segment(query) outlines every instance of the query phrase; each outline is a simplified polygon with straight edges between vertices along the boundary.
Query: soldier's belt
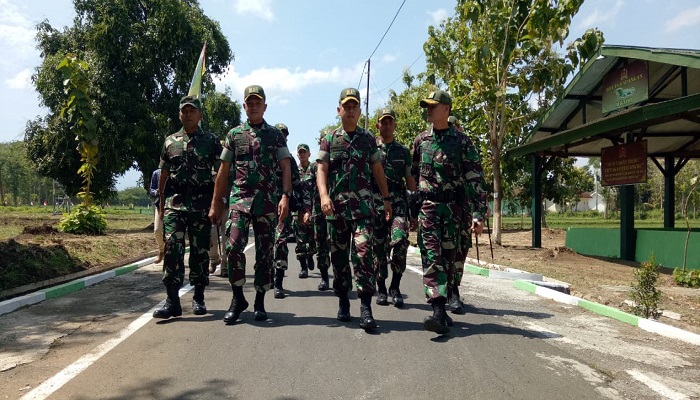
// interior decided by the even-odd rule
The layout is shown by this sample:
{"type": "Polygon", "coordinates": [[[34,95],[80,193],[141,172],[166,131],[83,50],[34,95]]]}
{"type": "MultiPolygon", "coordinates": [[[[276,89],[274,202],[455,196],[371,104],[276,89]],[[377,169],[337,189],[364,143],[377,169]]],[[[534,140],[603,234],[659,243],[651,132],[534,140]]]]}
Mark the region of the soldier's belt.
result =
{"type": "Polygon", "coordinates": [[[428,192],[421,192],[423,199],[428,200],[434,202],[453,202],[458,200],[458,194],[453,190],[442,190],[444,191],[428,192]]]}

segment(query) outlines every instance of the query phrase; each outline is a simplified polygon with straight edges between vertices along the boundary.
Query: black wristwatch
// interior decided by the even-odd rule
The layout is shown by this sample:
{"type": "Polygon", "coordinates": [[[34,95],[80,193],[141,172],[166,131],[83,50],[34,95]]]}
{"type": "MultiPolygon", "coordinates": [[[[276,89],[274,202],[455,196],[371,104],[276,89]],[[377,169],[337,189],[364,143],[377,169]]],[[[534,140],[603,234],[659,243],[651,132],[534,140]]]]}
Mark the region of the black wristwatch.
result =
{"type": "Polygon", "coordinates": [[[391,201],[392,197],[391,199],[391,196],[390,196],[383,197],[383,200],[386,201],[391,201]]]}
{"type": "Polygon", "coordinates": [[[288,198],[289,199],[293,198],[292,197],[292,193],[291,191],[287,192],[286,191],[282,193],[284,194],[282,195],[286,195],[288,198]]]}

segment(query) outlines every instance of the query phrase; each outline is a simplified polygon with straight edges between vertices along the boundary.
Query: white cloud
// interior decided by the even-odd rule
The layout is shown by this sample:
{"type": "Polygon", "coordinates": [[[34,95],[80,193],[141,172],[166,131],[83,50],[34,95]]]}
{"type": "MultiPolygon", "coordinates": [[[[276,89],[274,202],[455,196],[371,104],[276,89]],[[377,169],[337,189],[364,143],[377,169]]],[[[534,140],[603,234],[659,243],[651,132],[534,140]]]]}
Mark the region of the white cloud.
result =
{"type": "Polygon", "coordinates": [[[32,71],[29,69],[24,69],[18,73],[13,77],[9,79],[5,80],[5,82],[10,89],[15,89],[20,90],[33,88],[31,80],[32,71]]]}
{"type": "Polygon", "coordinates": [[[357,83],[363,68],[363,63],[359,63],[351,68],[344,68],[334,67],[328,70],[318,70],[314,69],[304,70],[297,68],[293,70],[285,68],[269,68],[265,67],[254,70],[245,75],[241,75],[233,68],[224,76],[214,77],[216,84],[231,87],[235,99],[241,96],[245,87],[252,84],[259,84],[264,88],[268,97],[268,103],[272,102],[283,104],[288,101],[287,96],[297,93],[303,89],[311,86],[332,84],[343,85],[353,85],[357,83]]]}
{"type": "Polygon", "coordinates": [[[429,16],[430,14],[431,20],[430,24],[434,25],[438,25],[449,16],[448,12],[445,9],[441,8],[435,11],[429,12],[428,13],[429,16]]]}
{"type": "MultiPolygon", "coordinates": [[[[617,20],[617,16],[624,5],[624,0],[617,0],[613,6],[602,10],[595,8],[593,12],[584,18],[580,25],[582,26],[584,30],[589,28],[605,26],[614,26],[617,20]]],[[[605,4],[610,4],[606,2],[605,4]]]]}
{"type": "Polygon", "coordinates": [[[382,63],[387,64],[392,63],[398,59],[398,56],[393,54],[385,54],[382,58],[382,63]]]}
{"type": "Polygon", "coordinates": [[[18,7],[6,0],[0,0],[0,41],[3,45],[3,56],[0,60],[0,66],[4,67],[22,65],[26,64],[28,59],[36,57],[38,53],[35,49],[34,37],[36,33],[32,24],[20,11],[18,7]]]}
{"type": "Polygon", "coordinates": [[[234,8],[237,14],[250,14],[268,21],[272,21],[274,19],[274,15],[271,8],[271,0],[236,0],[234,4],[234,8]]]}
{"type": "Polygon", "coordinates": [[[697,25],[700,25],[700,6],[694,9],[690,9],[682,11],[677,15],[669,20],[665,24],[666,30],[669,32],[674,32],[686,27],[697,25]]]}

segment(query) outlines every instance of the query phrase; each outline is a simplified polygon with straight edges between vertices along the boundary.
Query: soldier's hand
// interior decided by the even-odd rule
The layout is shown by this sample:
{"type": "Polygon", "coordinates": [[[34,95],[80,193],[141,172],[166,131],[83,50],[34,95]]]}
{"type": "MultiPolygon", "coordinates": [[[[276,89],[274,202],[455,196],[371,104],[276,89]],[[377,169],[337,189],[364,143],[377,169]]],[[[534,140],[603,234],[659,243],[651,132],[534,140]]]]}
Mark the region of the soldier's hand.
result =
{"type": "Polygon", "coordinates": [[[286,218],[286,217],[289,213],[289,200],[286,195],[282,195],[278,205],[278,215],[280,220],[282,220],[286,218]]]}
{"type": "Polygon", "coordinates": [[[409,230],[412,231],[416,231],[418,223],[417,218],[411,218],[409,222],[409,230]]]}
{"type": "Polygon", "coordinates": [[[208,217],[211,223],[214,225],[218,224],[218,216],[216,208],[215,210],[216,207],[212,208],[210,208],[208,215],[208,217]]]}
{"type": "Polygon", "coordinates": [[[386,200],[384,201],[384,205],[385,217],[386,221],[389,221],[391,219],[392,215],[392,206],[390,201],[386,200]]]}
{"type": "Polygon", "coordinates": [[[326,195],[321,198],[321,209],[324,215],[329,216],[333,215],[334,211],[333,203],[328,195],[326,195]]]}
{"type": "Polygon", "coordinates": [[[483,231],[483,222],[475,218],[472,221],[471,231],[476,235],[480,235],[483,231]]]}
{"type": "Polygon", "coordinates": [[[309,225],[310,221],[310,213],[308,210],[304,212],[303,217],[303,221],[302,219],[303,224],[308,225],[309,225]]]}
{"type": "Polygon", "coordinates": [[[162,222],[164,218],[164,212],[162,211],[162,207],[161,209],[157,210],[159,217],[159,218],[162,222]]]}

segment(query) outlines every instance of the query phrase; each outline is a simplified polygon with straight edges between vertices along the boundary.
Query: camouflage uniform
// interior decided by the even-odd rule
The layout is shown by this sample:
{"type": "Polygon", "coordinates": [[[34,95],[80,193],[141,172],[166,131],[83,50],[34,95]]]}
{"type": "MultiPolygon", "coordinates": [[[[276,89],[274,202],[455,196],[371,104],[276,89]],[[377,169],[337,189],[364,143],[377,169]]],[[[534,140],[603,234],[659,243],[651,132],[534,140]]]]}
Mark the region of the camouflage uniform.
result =
{"type": "MultiPolygon", "coordinates": [[[[293,215],[290,209],[290,213],[282,220],[278,222],[275,233],[274,256],[274,264],[276,269],[287,270],[288,266],[288,252],[287,239],[292,233],[292,225],[293,215]]],[[[302,193],[299,169],[295,160],[292,156],[290,165],[292,184],[295,200],[290,199],[290,207],[295,203],[301,199],[302,193]]],[[[278,167],[278,177],[280,184],[278,187],[280,197],[282,193],[281,178],[281,171],[278,167]]]]}
{"type": "Polygon", "coordinates": [[[452,127],[436,132],[432,128],[417,135],[413,145],[412,172],[417,182],[422,202],[419,213],[418,242],[420,248],[424,274],[424,291],[429,303],[438,298],[449,298],[449,282],[453,282],[455,278],[454,264],[459,243],[460,229],[463,217],[463,204],[467,201],[471,210],[484,213],[486,209],[486,194],[484,177],[478,154],[469,138],[452,127]]]}
{"type": "Polygon", "coordinates": [[[161,153],[160,168],[170,172],[164,190],[165,201],[164,216],[164,233],[165,237],[163,282],[166,286],[173,284],[180,286],[184,280],[184,271],[177,267],[182,262],[185,252],[185,231],[187,231],[190,245],[189,260],[190,273],[189,278],[191,285],[209,285],[208,273],[211,222],[207,217],[213,194],[214,180],[212,169],[217,169],[222,146],[218,139],[210,133],[198,128],[193,134],[187,135],[183,129],[167,137],[161,153]]]}
{"type": "Polygon", "coordinates": [[[317,186],[315,185],[318,166],[317,162],[313,162],[310,166],[311,179],[314,183],[312,215],[311,217],[313,229],[313,237],[317,253],[317,265],[324,281],[319,285],[319,289],[326,290],[328,282],[328,271],[330,267],[330,245],[328,235],[328,227],[326,217],[321,210],[320,199],[317,186]]]}
{"type": "MultiPolygon", "coordinates": [[[[293,222],[296,241],[295,253],[298,259],[309,258],[316,253],[316,244],[313,235],[313,226],[311,223],[307,225],[297,219],[293,222]]],[[[316,192],[315,172],[313,170],[314,165],[310,162],[306,167],[300,166],[299,173],[301,185],[301,189],[304,193],[305,203],[304,207],[306,211],[311,212],[313,205],[313,198],[316,192]]]]}
{"type": "Polygon", "coordinates": [[[227,134],[221,160],[232,163],[233,179],[229,204],[230,211],[225,231],[228,238],[227,251],[227,265],[229,281],[232,287],[241,287],[246,283],[245,270],[246,261],[243,249],[247,246],[249,229],[252,222],[255,239],[255,271],[254,286],[257,292],[265,292],[270,289],[273,273],[273,245],[277,220],[277,205],[281,194],[278,188],[283,184],[277,174],[280,160],[291,157],[283,135],[278,129],[263,120],[261,128],[254,128],[247,122],[233,129],[227,134]]]}
{"type": "Polygon", "coordinates": [[[350,256],[354,267],[354,274],[358,295],[374,295],[376,279],[373,263],[372,237],[373,233],[373,211],[371,183],[372,179],[371,164],[379,161],[380,155],[373,135],[358,126],[354,133],[349,134],[340,127],[321,139],[317,161],[328,163],[328,192],[335,210],[334,214],[326,217],[330,242],[330,252],[334,275],[333,288],[336,295],[350,291],[352,283],[349,261],[350,256]],[[351,253],[351,244],[355,250],[351,253]]]}

